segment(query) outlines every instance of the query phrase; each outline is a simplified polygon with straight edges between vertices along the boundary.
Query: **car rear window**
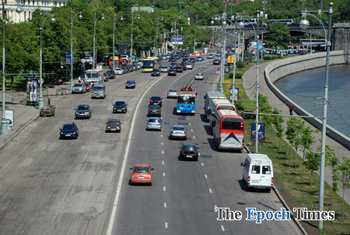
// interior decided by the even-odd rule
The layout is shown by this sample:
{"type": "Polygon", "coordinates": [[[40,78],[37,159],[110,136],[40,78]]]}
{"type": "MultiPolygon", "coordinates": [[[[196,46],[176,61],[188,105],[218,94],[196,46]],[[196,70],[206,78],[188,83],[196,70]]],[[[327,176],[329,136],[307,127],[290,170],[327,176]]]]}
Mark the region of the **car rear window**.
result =
{"type": "Polygon", "coordinates": [[[147,167],[135,167],[135,172],[138,173],[148,173],[149,172],[149,168],[147,167]]]}
{"type": "Polygon", "coordinates": [[[260,174],[260,165],[254,165],[253,164],[251,173],[254,174],[260,174]]]}

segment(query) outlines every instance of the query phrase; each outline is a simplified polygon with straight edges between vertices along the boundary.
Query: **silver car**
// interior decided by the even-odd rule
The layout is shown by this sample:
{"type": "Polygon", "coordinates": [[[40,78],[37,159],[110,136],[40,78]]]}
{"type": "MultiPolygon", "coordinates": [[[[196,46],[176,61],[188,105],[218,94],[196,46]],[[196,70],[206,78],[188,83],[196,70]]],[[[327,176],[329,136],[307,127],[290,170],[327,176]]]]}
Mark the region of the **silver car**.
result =
{"type": "Polygon", "coordinates": [[[182,139],[186,140],[187,139],[186,130],[185,126],[181,125],[173,125],[170,130],[169,138],[172,139],[182,139]]]}
{"type": "Polygon", "coordinates": [[[72,91],[72,93],[85,93],[86,91],[86,89],[84,83],[76,83],[78,84],[74,84],[72,91]]]}
{"type": "Polygon", "coordinates": [[[146,130],[162,130],[162,122],[161,118],[157,117],[150,117],[147,124],[146,130]]]}
{"type": "Polygon", "coordinates": [[[118,69],[115,69],[115,74],[118,75],[123,75],[124,74],[124,70],[120,68],[116,68],[118,69]]]}
{"type": "Polygon", "coordinates": [[[167,93],[167,97],[170,98],[177,98],[178,96],[178,90],[176,89],[169,89],[167,93]]]}
{"type": "Polygon", "coordinates": [[[169,70],[170,69],[166,66],[162,66],[160,69],[160,72],[166,72],[166,74],[169,70]]]}
{"type": "Polygon", "coordinates": [[[196,74],[195,79],[196,80],[203,80],[204,78],[204,76],[202,72],[200,72],[196,74]]]}
{"type": "Polygon", "coordinates": [[[191,62],[187,62],[185,66],[187,70],[188,69],[193,69],[193,63],[191,62]]]}

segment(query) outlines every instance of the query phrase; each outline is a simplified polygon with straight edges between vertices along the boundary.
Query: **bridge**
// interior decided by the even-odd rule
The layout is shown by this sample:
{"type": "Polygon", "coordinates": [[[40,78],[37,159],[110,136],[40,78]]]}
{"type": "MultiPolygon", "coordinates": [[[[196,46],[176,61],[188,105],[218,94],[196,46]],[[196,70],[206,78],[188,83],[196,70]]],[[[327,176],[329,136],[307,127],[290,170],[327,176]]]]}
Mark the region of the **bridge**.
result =
{"type": "MultiPolygon", "coordinates": [[[[332,34],[331,39],[332,45],[331,50],[344,50],[347,60],[346,58],[347,63],[350,63],[350,23],[335,23],[332,27],[332,34]]],[[[328,36],[328,25],[325,25],[325,29],[323,29],[322,25],[312,25],[306,29],[296,26],[289,26],[292,37],[295,36],[305,36],[305,34],[317,35],[321,38],[325,38],[325,30],[328,36]]],[[[247,25],[243,29],[239,30],[245,33],[240,36],[244,35],[245,46],[251,41],[255,41],[255,31],[257,26],[247,25]]],[[[211,28],[216,36],[216,44],[221,46],[222,38],[221,40],[222,34],[221,35],[222,26],[204,26],[207,28],[211,28]]],[[[234,36],[233,38],[235,26],[226,26],[227,34],[227,45],[233,45],[234,36]]],[[[260,39],[262,34],[266,35],[268,32],[266,26],[259,25],[259,33],[260,39]]]]}

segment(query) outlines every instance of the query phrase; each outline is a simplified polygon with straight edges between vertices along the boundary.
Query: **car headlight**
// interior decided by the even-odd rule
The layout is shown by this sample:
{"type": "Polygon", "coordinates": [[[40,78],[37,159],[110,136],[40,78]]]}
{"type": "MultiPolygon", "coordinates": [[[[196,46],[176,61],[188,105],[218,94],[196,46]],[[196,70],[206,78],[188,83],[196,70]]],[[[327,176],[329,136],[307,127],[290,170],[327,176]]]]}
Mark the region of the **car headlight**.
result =
{"type": "Polygon", "coordinates": [[[75,132],[72,133],[73,135],[78,133],[75,132]]]}
{"type": "Polygon", "coordinates": [[[61,132],[59,133],[62,135],[65,133],[61,132]]]}
{"type": "Polygon", "coordinates": [[[77,112],[76,111],[76,115],[79,115],[81,113],[77,112]]]}
{"type": "Polygon", "coordinates": [[[107,129],[110,129],[110,126],[107,126],[107,129]]]}

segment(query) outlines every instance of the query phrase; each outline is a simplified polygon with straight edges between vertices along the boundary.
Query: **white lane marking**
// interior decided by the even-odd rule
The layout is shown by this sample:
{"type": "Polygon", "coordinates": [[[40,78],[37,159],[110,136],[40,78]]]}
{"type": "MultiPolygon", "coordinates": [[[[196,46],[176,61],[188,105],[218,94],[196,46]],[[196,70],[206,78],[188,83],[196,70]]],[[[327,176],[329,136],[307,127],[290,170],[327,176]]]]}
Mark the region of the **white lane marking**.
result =
{"type": "Polygon", "coordinates": [[[204,163],[201,162],[201,166],[204,166],[204,163]]]}
{"type": "Polygon", "coordinates": [[[191,129],[191,132],[193,132],[193,129],[191,129]]]}
{"type": "Polygon", "coordinates": [[[166,187],[164,185],[163,189],[164,193],[166,191],[166,187]]]}
{"type": "Polygon", "coordinates": [[[204,175],[207,180],[208,177],[205,173],[204,175]]]}
{"type": "Polygon", "coordinates": [[[193,139],[195,139],[195,136],[193,136],[193,139]]]}
{"type": "Polygon", "coordinates": [[[223,225],[221,225],[221,229],[224,233],[225,231],[225,229],[223,225]]]}
{"type": "Polygon", "coordinates": [[[162,165],[164,165],[164,163],[166,162],[162,161],[162,165]]]}
{"type": "Polygon", "coordinates": [[[161,136],[162,137],[163,137],[162,133],[161,136]]]}
{"type": "Polygon", "coordinates": [[[164,202],[164,208],[167,208],[167,204],[168,203],[164,202]]]}
{"type": "Polygon", "coordinates": [[[163,177],[165,177],[165,172],[163,172],[163,177]]]}
{"type": "Polygon", "coordinates": [[[161,141],[161,145],[164,145],[163,141],[162,143],[161,141]]]}
{"type": "Polygon", "coordinates": [[[213,193],[211,188],[209,188],[209,192],[212,193],[213,193]]]}
{"type": "Polygon", "coordinates": [[[162,154],[164,154],[164,151],[162,151],[162,154]]]}
{"type": "Polygon", "coordinates": [[[191,123],[189,123],[189,126],[191,126],[191,123]]]}
{"type": "Polygon", "coordinates": [[[168,229],[168,222],[165,222],[165,229],[168,229]]]}
{"type": "MultiPolygon", "coordinates": [[[[127,159],[129,154],[129,150],[133,133],[136,118],[136,114],[138,111],[141,104],[141,102],[147,93],[155,84],[161,80],[160,78],[159,80],[155,80],[144,92],[139,100],[135,109],[136,110],[133,114],[132,120],[128,137],[122,164],[117,187],[116,191],[116,195],[114,200],[113,207],[110,218],[108,223],[108,227],[106,235],[111,235],[112,233],[113,228],[115,220],[119,199],[121,193],[122,185],[124,178],[125,171],[127,159]]],[[[165,75],[162,79],[166,77],[165,75]]]]}

